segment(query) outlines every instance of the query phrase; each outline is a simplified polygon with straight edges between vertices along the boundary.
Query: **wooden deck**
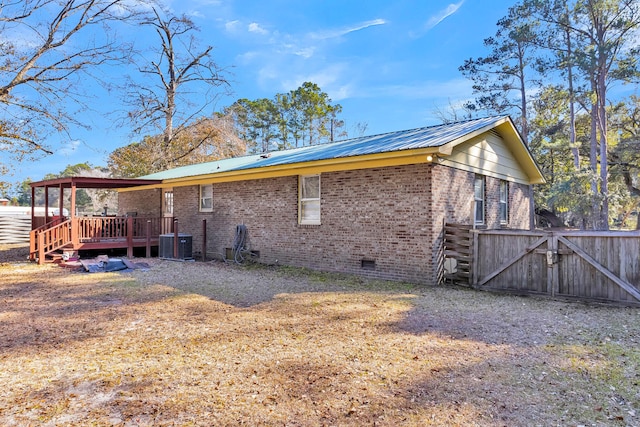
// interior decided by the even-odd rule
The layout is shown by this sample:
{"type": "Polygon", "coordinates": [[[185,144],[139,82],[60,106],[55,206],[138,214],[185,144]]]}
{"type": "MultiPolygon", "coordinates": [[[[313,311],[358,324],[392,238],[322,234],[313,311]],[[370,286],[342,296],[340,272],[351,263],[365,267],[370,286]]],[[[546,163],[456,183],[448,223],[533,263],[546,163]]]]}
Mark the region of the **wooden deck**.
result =
{"type": "Polygon", "coordinates": [[[160,234],[173,232],[173,218],[169,217],[158,218],[138,217],[76,217],[69,219],[57,219],[31,231],[30,236],[30,259],[42,263],[55,252],[63,250],[94,250],[127,248],[127,256],[133,256],[133,248],[158,246],[160,234]]]}

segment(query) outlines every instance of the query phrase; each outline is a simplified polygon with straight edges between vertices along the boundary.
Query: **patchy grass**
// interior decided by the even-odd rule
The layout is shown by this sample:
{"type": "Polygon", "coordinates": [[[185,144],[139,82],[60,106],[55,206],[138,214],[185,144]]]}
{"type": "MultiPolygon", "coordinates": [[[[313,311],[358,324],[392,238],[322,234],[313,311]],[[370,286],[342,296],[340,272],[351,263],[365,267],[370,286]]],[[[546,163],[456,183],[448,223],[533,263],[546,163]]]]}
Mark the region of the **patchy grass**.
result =
{"type": "Polygon", "coordinates": [[[196,263],[149,260],[153,267],[147,272],[95,274],[76,273],[50,266],[15,263],[0,264],[0,425],[282,425],[293,426],[320,425],[462,425],[467,426],[640,425],[640,313],[639,309],[591,306],[481,293],[458,288],[423,287],[281,268],[240,267],[221,263],[196,263]]]}

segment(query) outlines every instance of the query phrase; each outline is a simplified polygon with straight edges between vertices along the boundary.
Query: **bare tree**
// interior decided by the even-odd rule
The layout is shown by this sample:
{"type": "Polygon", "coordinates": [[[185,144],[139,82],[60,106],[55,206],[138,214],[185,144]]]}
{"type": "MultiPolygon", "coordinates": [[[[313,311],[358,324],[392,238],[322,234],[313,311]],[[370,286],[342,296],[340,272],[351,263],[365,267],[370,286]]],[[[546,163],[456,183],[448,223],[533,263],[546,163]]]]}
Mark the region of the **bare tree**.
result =
{"type": "Polygon", "coordinates": [[[443,124],[459,122],[460,121],[469,120],[473,118],[476,112],[475,108],[475,104],[468,102],[463,103],[459,105],[455,105],[449,97],[447,107],[439,106],[435,106],[432,115],[443,124]]]}
{"type": "Polygon", "coordinates": [[[70,125],[84,125],[76,118],[72,107],[81,105],[86,98],[82,88],[91,72],[101,65],[122,60],[127,56],[128,45],[119,41],[109,24],[130,20],[138,11],[135,7],[141,3],[125,0],[0,0],[0,53],[3,59],[0,66],[0,147],[21,159],[28,155],[43,155],[52,153],[52,148],[43,143],[47,136],[57,132],[68,135],[70,125]]]}
{"type": "Polygon", "coordinates": [[[133,143],[115,150],[110,154],[108,160],[109,168],[113,176],[122,177],[137,177],[164,170],[167,156],[171,158],[174,167],[239,156],[245,154],[247,149],[246,142],[238,137],[231,115],[215,114],[209,118],[200,118],[196,120],[185,129],[179,129],[173,141],[169,151],[163,148],[163,135],[147,136],[140,142],[133,143]]]}
{"type": "Polygon", "coordinates": [[[160,169],[170,167],[188,155],[190,151],[175,150],[180,147],[195,151],[197,147],[192,145],[174,144],[181,131],[186,131],[197,118],[208,115],[205,109],[212,104],[220,93],[218,88],[228,88],[229,84],[222,75],[223,71],[212,58],[213,46],[208,46],[200,50],[193,33],[199,30],[188,17],[165,16],[163,12],[154,7],[151,16],[142,24],[153,28],[156,32],[158,45],[151,49],[153,59],[147,59],[143,54],[137,57],[138,70],[144,79],[129,79],[125,102],[130,106],[128,118],[133,124],[135,133],[162,134],[163,165],[157,165],[160,169]]]}

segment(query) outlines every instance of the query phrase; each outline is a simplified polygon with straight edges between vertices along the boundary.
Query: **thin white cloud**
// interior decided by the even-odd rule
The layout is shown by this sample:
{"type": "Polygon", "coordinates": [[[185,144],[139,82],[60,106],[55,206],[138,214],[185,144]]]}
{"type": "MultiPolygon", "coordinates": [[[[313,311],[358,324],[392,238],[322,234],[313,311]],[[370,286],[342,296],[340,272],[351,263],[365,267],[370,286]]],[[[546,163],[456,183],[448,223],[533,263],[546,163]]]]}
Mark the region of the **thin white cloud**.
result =
{"type": "Polygon", "coordinates": [[[293,90],[307,81],[315,82],[336,102],[351,97],[356,89],[353,85],[354,77],[354,65],[348,62],[331,62],[328,52],[341,42],[340,38],[352,33],[372,27],[388,24],[383,18],[354,23],[340,28],[320,30],[315,32],[299,33],[290,33],[271,30],[270,26],[263,27],[255,21],[231,21],[226,24],[227,30],[232,29],[236,36],[254,35],[247,40],[251,43],[259,42],[260,48],[256,46],[236,57],[238,62],[245,66],[250,66],[256,74],[258,86],[263,89],[286,91],[293,90]],[[256,35],[261,35],[260,40],[256,40],[256,35]]]}
{"type": "MultiPolygon", "coordinates": [[[[312,82],[317,84],[324,92],[328,93],[333,102],[337,102],[350,96],[353,91],[352,87],[348,84],[341,83],[349,73],[350,68],[348,63],[334,63],[326,66],[311,73],[298,73],[290,78],[283,80],[281,86],[282,90],[287,91],[292,90],[300,86],[305,82],[312,82]]],[[[264,78],[267,74],[266,71],[262,75],[264,78]]]]}
{"type": "Polygon", "coordinates": [[[301,48],[294,51],[294,55],[300,56],[306,59],[311,58],[316,50],[315,47],[307,47],[305,48],[301,48]]]}
{"type": "Polygon", "coordinates": [[[204,19],[205,17],[205,15],[201,12],[197,10],[193,10],[186,13],[186,15],[195,18],[204,19]]]}
{"type": "Polygon", "coordinates": [[[265,35],[268,34],[268,31],[260,26],[258,23],[252,22],[247,27],[249,32],[265,35]]]}
{"type": "Polygon", "coordinates": [[[238,20],[232,20],[234,21],[229,21],[225,23],[225,30],[229,32],[233,32],[237,30],[240,24],[240,21],[238,20]]]}
{"type": "Polygon", "coordinates": [[[281,71],[277,64],[266,64],[258,70],[258,81],[262,86],[269,87],[273,86],[273,82],[279,80],[281,75],[281,71]]]}
{"type": "Polygon", "coordinates": [[[246,65],[248,64],[256,58],[259,58],[260,54],[258,51],[247,51],[247,52],[240,54],[237,56],[237,60],[242,64],[246,65]]]}
{"type": "Polygon", "coordinates": [[[371,97],[375,98],[382,97],[390,97],[410,99],[445,99],[443,100],[464,98],[468,97],[472,90],[472,83],[467,79],[461,78],[457,78],[446,81],[424,81],[413,84],[393,85],[382,86],[375,88],[369,88],[366,93],[361,93],[362,97],[371,97]]]}
{"type": "Polygon", "coordinates": [[[331,29],[318,32],[314,32],[309,35],[312,39],[319,39],[321,40],[339,37],[343,36],[350,33],[368,28],[374,26],[383,25],[387,23],[387,21],[383,19],[375,19],[359,23],[352,26],[336,29],[331,29]]]}
{"type": "Polygon", "coordinates": [[[60,154],[65,155],[70,155],[76,152],[82,141],[78,140],[73,140],[61,146],[61,148],[56,151],[60,154]]]}
{"type": "Polygon", "coordinates": [[[329,95],[333,102],[338,102],[344,99],[348,98],[352,96],[353,89],[350,84],[346,84],[338,87],[334,89],[329,89],[329,95]]]}
{"type": "Polygon", "coordinates": [[[436,14],[430,17],[425,25],[425,29],[429,30],[440,24],[443,20],[457,12],[464,2],[464,0],[457,3],[453,3],[449,4],[446,8],[440,11],[436,14]]]}
{"type": "MultiPolygon", "coordinates": [[[[221,6],[223,1],[219,0],[191,0],[187,3],[189,3],[190,7],[204,7],[221,6]]],[[[176,5],[179,7],[184,6],[186,2],[179,0],[163,0],[158,2],[163,8],[174,11],[176,5]]],[[[150,7],[150,5],[146,3],[133,0],[128,0],[127,3],[134,5],[141,5],[146,7],[150,7]]]]}

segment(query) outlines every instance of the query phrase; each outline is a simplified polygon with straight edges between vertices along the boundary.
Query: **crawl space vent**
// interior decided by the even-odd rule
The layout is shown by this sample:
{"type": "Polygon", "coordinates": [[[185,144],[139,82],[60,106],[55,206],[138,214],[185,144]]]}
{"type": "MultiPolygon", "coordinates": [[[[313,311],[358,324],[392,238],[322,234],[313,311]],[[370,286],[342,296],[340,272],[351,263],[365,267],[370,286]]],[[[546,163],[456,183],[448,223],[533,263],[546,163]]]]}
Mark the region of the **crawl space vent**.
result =
{"type": "Polygon", "coordinates": [[[366,270],[375,270],[376,266],[376,261],[374,260],[366,259],[362,259],[361,262],[361,269],[366,270]]]}

